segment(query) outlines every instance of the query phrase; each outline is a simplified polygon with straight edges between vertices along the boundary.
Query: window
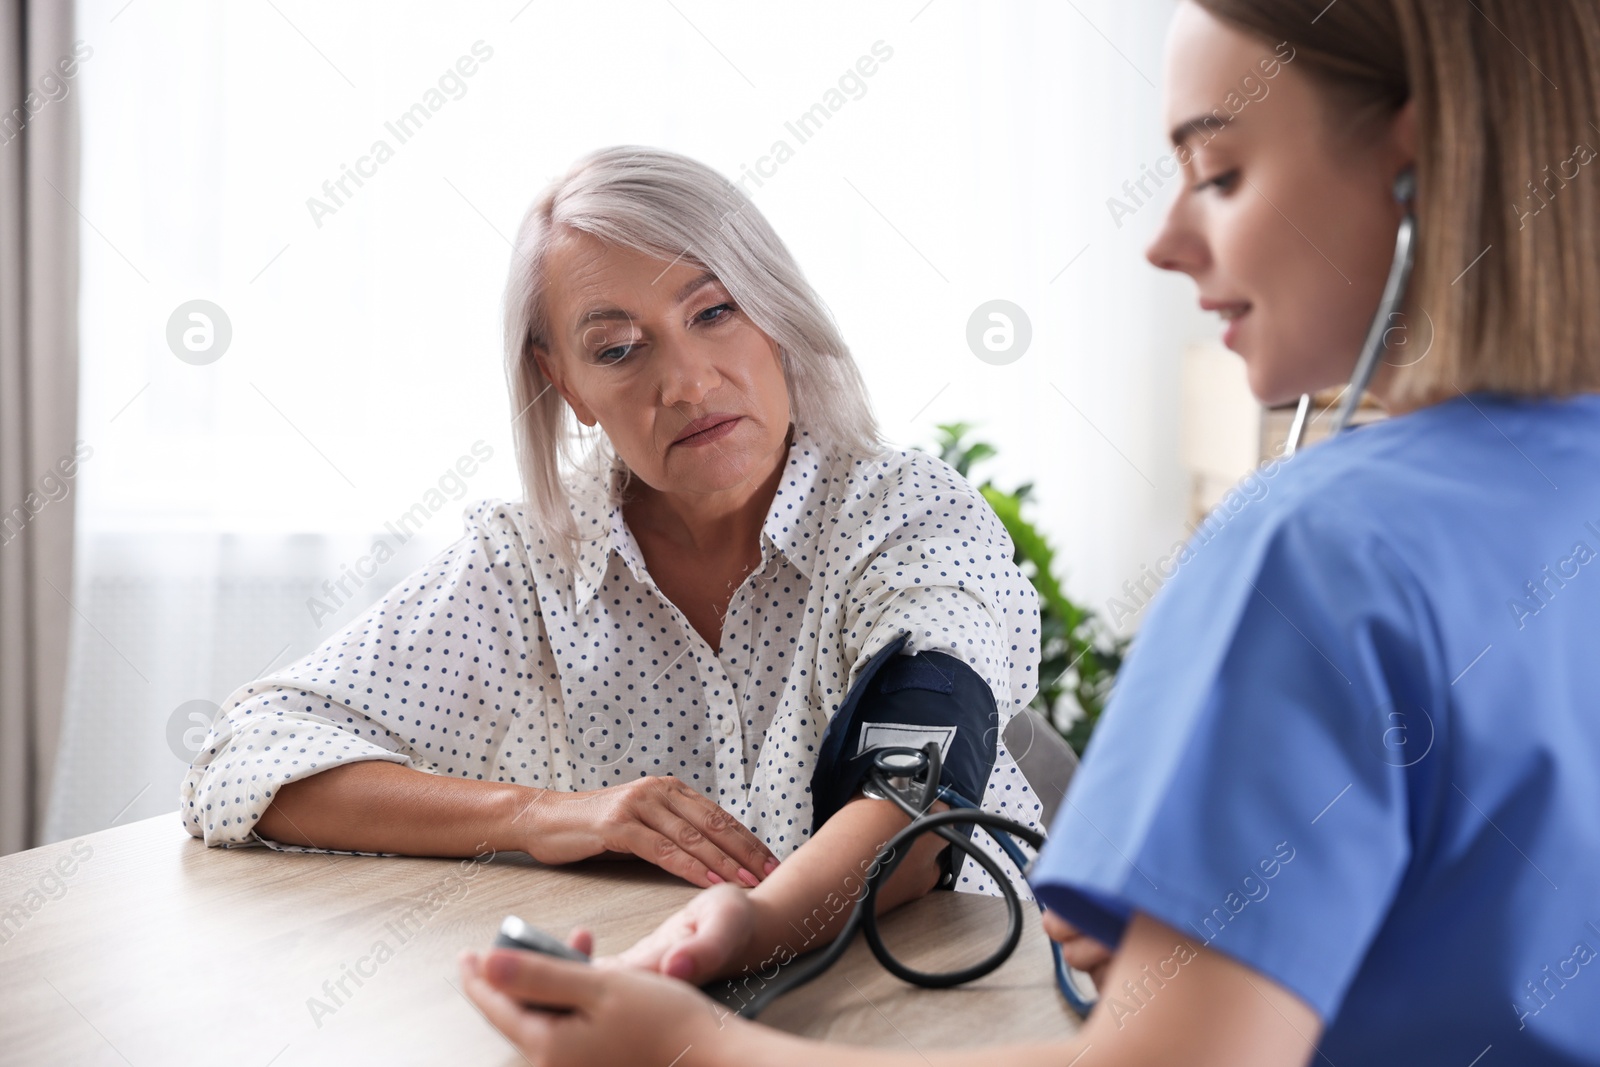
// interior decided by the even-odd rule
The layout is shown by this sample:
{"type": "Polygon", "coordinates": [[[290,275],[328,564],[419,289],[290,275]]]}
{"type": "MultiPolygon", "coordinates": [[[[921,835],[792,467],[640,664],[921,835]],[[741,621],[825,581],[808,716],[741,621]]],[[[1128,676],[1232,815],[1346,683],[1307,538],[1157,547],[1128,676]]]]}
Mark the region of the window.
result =
{"type": "Polygon", "coordinates": [[[1081,596],[1103,600],[1179,527],[1185,492],[1175,441],[1177,325],[1141,312],[1163,285],[1139,256],[1160,208],[1120,218],[1105,202],[1163,150],[1152,83],[1169,2],[816,4],[781,8],[721,2],[433,5],[80,1],[78,34],[93,50],[78,78],[83,125],[82,438],[94,451],[78,473],[80,541],[72,676],[49,837],[101,828],[130,799],[123,821],[173,809],[190,702],[221,703],[238,686],[312,649],[459,533],[462,508],[483,496],[520,497],[500,351],[500,300],[511,235],[536,191],[590,148],[638,142],[682,150],[738,180],[776,227],[835,314],[862,367],[887,435],[901,444],[929,443],[937,421],[975,421],[1001,448],[1000,475],[1032,478],[1081,596]],[[1032,338],[1024,358],[1003,366],[977,358],[968,341],[969,317],[997,297],[1026,310],[1032,338]],[[401,555],[358,583],[347,576],[392,522],[440,496],[401,555]],[[469,479],[444,479],[473,450],[490,453],[469,479]]]}

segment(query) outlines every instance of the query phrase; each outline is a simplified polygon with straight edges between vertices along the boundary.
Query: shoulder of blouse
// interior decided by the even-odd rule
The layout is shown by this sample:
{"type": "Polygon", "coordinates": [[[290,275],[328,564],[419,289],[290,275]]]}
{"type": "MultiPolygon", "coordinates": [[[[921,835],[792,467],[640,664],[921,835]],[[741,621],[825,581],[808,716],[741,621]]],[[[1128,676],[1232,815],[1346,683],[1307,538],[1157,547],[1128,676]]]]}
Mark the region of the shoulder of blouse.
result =
{"type": "Polygon", "coordinates": [[[921,450],[887,447],[868,457],[830,456],[832,480],[837,487],[830,503],[853,513],[858,523],[898,522],[910,515],[922,515],[932,510],[969,512],[978,525],[987,526],[994,517],[981,493],[963,476],[937,456],[921,450]]]}
{"type": "Polygon", "coordinates": [[[508,501],[499,497],[484,498],[466,507],[463,518],[467,537],[478,541],[489,554],[490,560],[503,566],[521,566],[523,573],[517,580],[531,583],[540,616],[565,616],[575,610],[584,591],[599,584],[609,552],[612,508],[603,485],[582,475],[567,478],[568,501],[582,541],[575,574],[566,557],[533,519],[531,505],[525,500],[508,501]]]}

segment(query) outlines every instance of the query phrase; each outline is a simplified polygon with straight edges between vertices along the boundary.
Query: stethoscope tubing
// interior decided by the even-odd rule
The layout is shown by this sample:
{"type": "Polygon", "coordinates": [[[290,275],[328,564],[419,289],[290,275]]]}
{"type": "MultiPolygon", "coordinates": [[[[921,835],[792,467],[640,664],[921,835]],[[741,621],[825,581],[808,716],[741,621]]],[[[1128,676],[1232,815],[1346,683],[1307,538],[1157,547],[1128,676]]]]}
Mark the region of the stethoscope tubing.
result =
{"type": "MultiPolygon", "coordinates": [[[[865,891],[834,941],[825,948],[792,961],[736,1012],[752,1019],[779,997],[817,979],[843,955],[859,930],[876,958],[890,972],[908,983],[929,988],[950,988],[982,978],[1004,964],[1019,945],[1025,921],[1019,893],[997,859],[974,844],[969,835],[956,831],[955,826],[983,827],[1025,878],[1031,861],[1015,842],[1020,838],[1036,851],[1043,848],[1046,836],[1024,824],[987,811],[949,787],[938,785],[942,770],[938,745],[930,744],[923,749],[885,749],[884,753],[912,754],[920,758],[920,767],[910,774],[889,772],[878,762],[868,776],[879,793],[895,802],[913,820],[880,848],[873,872],[865,879],[865,891]],[[896,871],[916,839],[933,831],[988,872],[999,888],[1007,908],[1007,932],[999,947],[977,963],[953,972],[925,972],[903,964],[885,945],[878,927],[876,909],[878,893],[896,871]],[[924,776],[916,795],[910,798],[896,781],[913,784],[916,777],[924,776]],[[927,813],[937,799],[952,805],[948,811],[927,813]]],[[[1076,983],[1056,941],[1051,943],[1056,985],[1077,1014],[1087,1016],[1095,1002],[1078,991],[1077,984],[1091,984],[1084,975],[1076,983]]]]}
{"type": "MultiPolygon", "coordinates": [[[[1330,424],[1329,435],[1334,437],[1345,429],[1359,406],[1375,372],[1380,358],[1387,349],[1387,337],[1392,319],[1400,312],[1406,297],[1415,260],[1416,217],[1414,208],[1416,180],[1414,171],[1408,168],[1395,180],[1394,197],[1406,210],[1398,229],[1390,270],[1377,312],[1371,322],[1361,351],[1349,382],[1341,394],[1340,404],[1330,424]]],[[[1292,456],[1302,443],[1311,401],[1308,393],[1300,397],[1284,448],[1285,457],[1292,456]]]]}

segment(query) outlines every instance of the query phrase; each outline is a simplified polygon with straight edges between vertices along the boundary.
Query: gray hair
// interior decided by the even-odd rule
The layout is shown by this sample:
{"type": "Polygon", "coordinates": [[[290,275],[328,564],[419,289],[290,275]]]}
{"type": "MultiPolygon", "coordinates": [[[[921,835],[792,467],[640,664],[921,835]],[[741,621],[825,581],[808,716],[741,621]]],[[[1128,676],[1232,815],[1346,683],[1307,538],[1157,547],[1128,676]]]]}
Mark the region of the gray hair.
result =
{"type": "Polygon", "coordinates": [[[517,232],[504,299],[506,371],[513,404],[516,452],[531,520],[569,569],[575,562],[580,538],[568,502],[563,469],[607,469],[618,462],[602,432],[586,433],[536,363],[534,345],[548,349],[545,260],[554,238],[564,229],[584,233],[612,245],[698,266],[716,276],[740,310],[776,343],[789,394],[791,417],[826,449],[845,454],[874,455],[883,447],[858,368],[830,315],[766,219],[742,192],[713,169],[676,153],[646,147],[620,146],[592,152],[544,190],[529,208],[517,232]]]}

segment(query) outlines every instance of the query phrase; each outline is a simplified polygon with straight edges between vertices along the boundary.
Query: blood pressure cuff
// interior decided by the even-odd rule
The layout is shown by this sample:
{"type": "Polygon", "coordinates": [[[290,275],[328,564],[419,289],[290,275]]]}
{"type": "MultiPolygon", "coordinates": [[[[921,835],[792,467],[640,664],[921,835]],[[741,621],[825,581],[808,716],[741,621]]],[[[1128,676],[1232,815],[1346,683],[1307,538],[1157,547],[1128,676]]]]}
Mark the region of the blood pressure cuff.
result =
{"type": "Polygon", "coordinates": [[[996,758],[999,723],[994,695],[980,675],[960,659],[934,651],[901,655],[910,634],[904,633],[877,653],[865,666],[826,729],[812,783],[815,832],[861,789],[871,770],[872,750],[885,747],[921,748],[929,741],[938,741],[942,751],[942,783],[973,802],[980,803],[996,758]]]}

